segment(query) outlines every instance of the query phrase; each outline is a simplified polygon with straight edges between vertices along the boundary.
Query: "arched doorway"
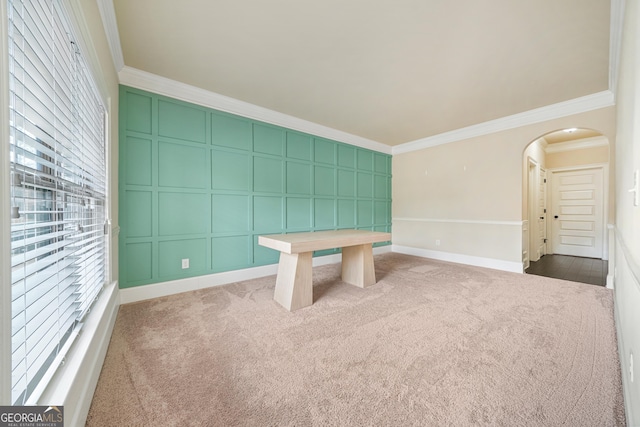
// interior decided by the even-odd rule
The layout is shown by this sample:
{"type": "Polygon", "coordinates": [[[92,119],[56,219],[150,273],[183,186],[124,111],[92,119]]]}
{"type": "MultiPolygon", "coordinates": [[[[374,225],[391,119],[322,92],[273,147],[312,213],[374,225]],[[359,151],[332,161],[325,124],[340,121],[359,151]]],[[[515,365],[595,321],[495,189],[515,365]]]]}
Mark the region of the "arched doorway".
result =
{"type": "MultiPolygon", "coordinates": [[[[609,207],[609,140],[596,130],[571,128],[554,131],[537,138],[526,147],[523,157],[523,175],[525,196],[523,202],[523,217],[527,226],[523,241],[523,256],[526,252],[525,272],[530,272],[541,265],[540,260],[544,258],[544,265],[554,259],[563,261],[562,265],[552,264],[551,269],[562,270],[562,266],[574,271],[574,275],[568,278],[569,271],[558,271],[560,278],[605,285],[607,272],[604,260],[608,258],[606,225],[609,207]]],[[[548,270],[545,275],[553,275],[548,270]]]]}

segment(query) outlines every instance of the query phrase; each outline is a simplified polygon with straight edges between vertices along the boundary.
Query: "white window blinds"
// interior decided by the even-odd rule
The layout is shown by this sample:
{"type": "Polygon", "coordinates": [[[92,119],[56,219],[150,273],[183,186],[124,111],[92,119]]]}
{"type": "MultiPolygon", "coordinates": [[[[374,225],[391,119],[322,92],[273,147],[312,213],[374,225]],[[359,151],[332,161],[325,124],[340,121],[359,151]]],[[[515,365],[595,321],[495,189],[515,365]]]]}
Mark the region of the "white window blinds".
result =
{"type": "Polygon", "coordinates": [[[60,354],[66,341],[81,325],[82,318],[104,285],[106,278],[106,241],[104,233],[106,194],[105,140],[105,111],[94,83],[73,36],[60,0],[4,0],[8,2],[9,32],[10,102],[11,220],[12,344],[12,402],[17,405],[25,404],[48,370],[55,369],[53,362],[60,354]]]}

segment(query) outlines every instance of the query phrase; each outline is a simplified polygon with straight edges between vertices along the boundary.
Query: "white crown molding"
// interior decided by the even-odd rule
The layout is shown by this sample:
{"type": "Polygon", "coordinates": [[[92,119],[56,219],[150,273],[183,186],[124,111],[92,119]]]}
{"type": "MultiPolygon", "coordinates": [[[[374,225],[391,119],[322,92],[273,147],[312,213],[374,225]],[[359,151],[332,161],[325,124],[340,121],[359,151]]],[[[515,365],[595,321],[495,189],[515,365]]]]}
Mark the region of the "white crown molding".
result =
{"type": "Polygon", "coordinates": [[[119,72],[124,66],[124,60],[120,42],[115,11],[112,0],[97,0],[97,4],[102,20],[105,32],[111,53],[116,72],[119,72]]]}
{"type": "Polygon", "coordinates": [[[119,73],[119,79],[121,84],[207,107],[264,122],[311,134],[317,136],[388,154],[391,154],[392,150],[390,146],[308,121],[239,100],[170,79],[130,67],[124,66],[119,73]]]}
{"type": "Polygon", "coordinates": [[[607,90],[601,92],[531,110],[526,112],[516,114],[455,130],[395,146],[392,150],[393,155],[419,150],[440,145],[493,133],[572,115],[607,107],[614,105],[614,96],[611,91],[607,90]]]}
{"type": "Polygon", "coordinates": [[[546,145],[544,148],[545,153],[549,154],[562,152],[578,150],[603,146],[608,146],[609,142],[607,138],[603,136],[597,136],[599,137],[594,137],[577,140],[551,144],[546,145]]]}

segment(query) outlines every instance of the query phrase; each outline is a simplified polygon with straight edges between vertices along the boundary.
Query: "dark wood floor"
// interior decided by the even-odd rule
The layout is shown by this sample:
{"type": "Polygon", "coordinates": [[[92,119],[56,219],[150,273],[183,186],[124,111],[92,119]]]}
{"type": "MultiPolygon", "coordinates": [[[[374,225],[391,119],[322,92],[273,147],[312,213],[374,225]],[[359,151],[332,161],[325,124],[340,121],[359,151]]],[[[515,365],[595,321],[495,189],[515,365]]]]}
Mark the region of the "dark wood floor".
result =
{"type": "Polygon", "coordinates": [[[576,257],[563,255],[545,255],[535,262],[530,262],[530,267],[526,269],[526,273],[531,274],[579,282],[603,286],[606,286],[606,278],[608,271],[608,262],[604,260],[589,258],[576,257]]]}

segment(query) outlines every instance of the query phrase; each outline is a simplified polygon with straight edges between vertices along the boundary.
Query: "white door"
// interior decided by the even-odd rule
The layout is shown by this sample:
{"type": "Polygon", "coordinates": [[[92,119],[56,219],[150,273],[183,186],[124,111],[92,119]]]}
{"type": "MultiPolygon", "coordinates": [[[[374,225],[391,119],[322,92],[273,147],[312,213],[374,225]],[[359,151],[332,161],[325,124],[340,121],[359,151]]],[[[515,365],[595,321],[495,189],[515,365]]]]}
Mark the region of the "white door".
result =
{"type": "Polygon", "coordinates": [[[547,237],[546,226],[547,213],[546,206],[546,170],[542,168],[539,168],[537,199],[537,210],[538,232],[537,240],[538,244],[537,251],[538,258],[546,254],[546,241],[547,237]]]}
{"type": "Polygon", "coordinates": [[[602,258],[603,252],[604,213],[603,192],[603,168],[598,168],[587,169],[552,173],[551,205],[551,239],[553,253],[560,254],[596,258],[602,258]]]}

